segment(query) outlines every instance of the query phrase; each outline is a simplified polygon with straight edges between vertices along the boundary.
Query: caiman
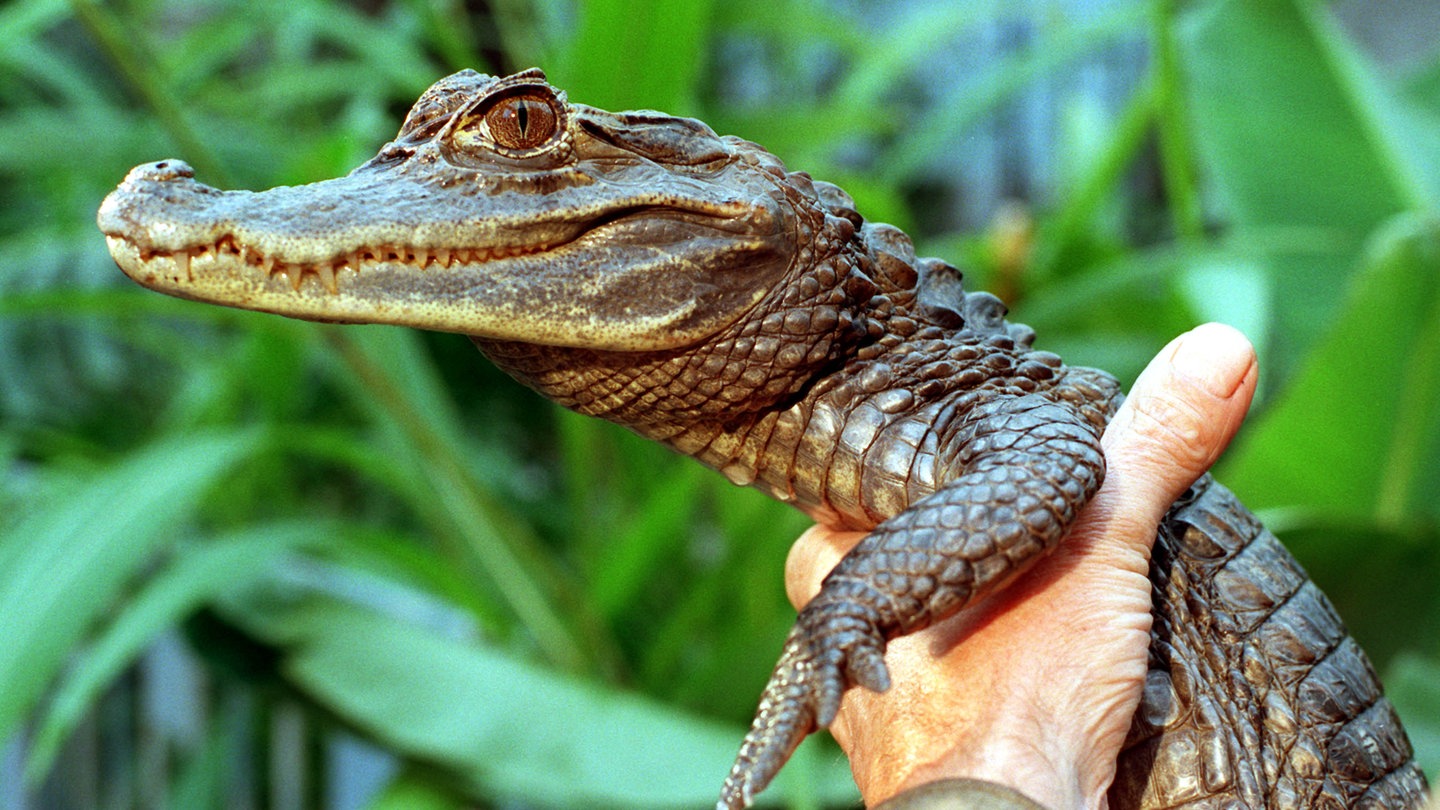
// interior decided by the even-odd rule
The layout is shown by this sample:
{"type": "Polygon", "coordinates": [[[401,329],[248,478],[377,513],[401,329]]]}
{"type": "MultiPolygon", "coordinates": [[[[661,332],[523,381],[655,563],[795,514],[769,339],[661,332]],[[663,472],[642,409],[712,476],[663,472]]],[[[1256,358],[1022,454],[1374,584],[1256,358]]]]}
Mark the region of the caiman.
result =
{"type": "MultiPolygon", "coordinates": [[[[936,622],[991,592],[1053,547],[1104,478],[1099,436],[1121,398],[1114,378],[1033,348],[1033,330],[1010,322],[996,296],[963,290],[960,272],[942,260],[916,257],[910,239],[893,226],[865,221],[842,189],[786,167],[761,147],[690,120],[648,111],[613,113],[574,103],[533,68],[501,79],[465,70],[435,83],[412,107],[397,137],[347,177],[260,192],[223,191],[201,184],[180,159],[138,165],[103,203],[97,221],[120,268],[141,285],[180,297],[320,321],[394,324],[466,334],[501,369],[564,407],[616,422],[801,510],[824,525],[869,532],[798,615],[718,806],[742,808],[768,783],[801,738],[832,721],[845,688],[887,689],[886,641],[936,622]]],[[[1206,476],[1174,505],[1159,529],[1152,560],[1153,625],[1148,678],[1108,799],[1113,808],[1411,807],[1421,803],[1426,788],[1409,741],[1370,664],[1325,597],[1281,544],[1225,489],[1206,476]]]]}

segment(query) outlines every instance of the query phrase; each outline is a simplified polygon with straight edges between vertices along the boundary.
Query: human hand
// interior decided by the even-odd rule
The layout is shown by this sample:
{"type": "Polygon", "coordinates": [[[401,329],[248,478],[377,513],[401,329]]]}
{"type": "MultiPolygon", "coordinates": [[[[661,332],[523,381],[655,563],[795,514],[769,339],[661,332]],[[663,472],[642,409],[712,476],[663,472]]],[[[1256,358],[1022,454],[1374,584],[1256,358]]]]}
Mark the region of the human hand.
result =
{"type": "MultiPolygon", "coordinates": [[[[850,688],[831,731],[849,757],[857,783],[870,807],[908,788],[943,778],[968,777],[1006,785],[1051,808],[1100,807],[1115,772],[1116,760],[1139,700],[1147,668],[1151,599],[1148,564],[1157,526],[1174,500],[1212,465],[1240,425],[1255,389],[1258,365],[1250,343],[1232,328],[1208,323],[1172,341],[1145,370],[1102,438],[1108,467],[1105,483],[1058,548],[1007,589],[946,621],[889,643],[885,659],[894,684],[885,694],[850,688]]],[[[798,608],[815,596],[825,575],[864,534],[815,527],[796,541],[786,566],[787,591],[798,608]]]]}

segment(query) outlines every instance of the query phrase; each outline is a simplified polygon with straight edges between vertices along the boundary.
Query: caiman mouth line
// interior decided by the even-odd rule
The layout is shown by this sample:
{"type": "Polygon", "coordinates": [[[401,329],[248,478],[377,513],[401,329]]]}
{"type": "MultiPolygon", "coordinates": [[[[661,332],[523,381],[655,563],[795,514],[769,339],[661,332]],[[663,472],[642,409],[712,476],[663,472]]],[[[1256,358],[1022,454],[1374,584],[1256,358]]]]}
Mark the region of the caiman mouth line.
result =
{"type": "Polygon", "coordinates": [[[432,267],[448,270],[456,266],[482,264],[498,260],[543,253],[570,243],[466,248],[430,248],[386,245],[360,248],[326,261],[314,262],[288,262],[240,242],[232,235],[225,235],[215,243],[173,251],[141,250],[137,243],[123,236],[109,236],[110,239],[124,242],[134,249],[143,263],[162,256],[171,259],[184,274],[186,281],[193,282],[192,262],[205,256],[222,257],[256,269],[270,276],[286,276],[294,290],[299,291],[306,277],[315,277],[332,295],[339,292],[339,274],[346,269],[357,274],[382,263],[399,263],[422,271],[432,267]]]}
{"type": "Polygon", "coordinates": [[[141,248],[138,242],[122,234],[108,235],[109,239],[122,242],[132,249],[142,263],[161,257],[170,258],[187,282],[195,282],[191,263],[207,256],[226,259],[262,272],[268,277],[285,276],[293,290],[299,291],[307,277],[314,277],[330,294],[339,294],[339,273],[347,270],[358,274],[381,264],[402,264],[412,269],[423,271],[433,267],[448,270],[458,266],[477,265],[501,260],[550,252],[582,241],[590,235],[641,215],[662,216],[681,210],[665,206],[629,206],[597,219],[583,230],[558,241],[470,248],[431,248],[388,244],[358,248],[322,261],[296,262],[283,260],[241,241],[232,234],[226,234],[213,243],[171,251],[141,248]]]}

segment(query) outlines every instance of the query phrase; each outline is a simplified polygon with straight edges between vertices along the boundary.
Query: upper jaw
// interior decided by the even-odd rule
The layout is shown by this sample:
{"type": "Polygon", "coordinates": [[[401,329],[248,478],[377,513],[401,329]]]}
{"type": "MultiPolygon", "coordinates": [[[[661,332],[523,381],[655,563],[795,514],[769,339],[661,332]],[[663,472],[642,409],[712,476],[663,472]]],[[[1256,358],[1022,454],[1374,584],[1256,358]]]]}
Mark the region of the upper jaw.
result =
{"type": "Polygon", "coordinates": [[[282,187],[262,192],[218,190],[198,182],[183,161],[169,160],[137,166],[102,204],[97,219],[119,266],[138,283],[173,295],[314,320],[398,324],[503,339],[620,350],[664,349],[697,341],[741,316],[787,270],[791,260],[789,214],[774,195],[728,190],[728,185],[681,181],[672,195],[610,182],[577,182],[569,196],[538,194],[517,184],[418,182],[412,161],[390,166],[370,164],[345,177],[300,187],[282,187]]]}
{"type": "Polygon", "coordinates": [[[279,263],[307,266],[399,253],[411,252],[472,251],[484,257],[538,251],[572,240],[583,228],[579,221],[559,215],[527,212],[502,195],[448,193],[446,184],[418,181],[413,172],[392,170],[357,171],[347,176],[296,187],[279,187],[260,192],[219,190],[194,180],[193,170],[181,160],[166,160],[135,167],[101,205],[96,221],[104,234],[131,242],[145,255],[223,249],[229,244],[279,263]]]}

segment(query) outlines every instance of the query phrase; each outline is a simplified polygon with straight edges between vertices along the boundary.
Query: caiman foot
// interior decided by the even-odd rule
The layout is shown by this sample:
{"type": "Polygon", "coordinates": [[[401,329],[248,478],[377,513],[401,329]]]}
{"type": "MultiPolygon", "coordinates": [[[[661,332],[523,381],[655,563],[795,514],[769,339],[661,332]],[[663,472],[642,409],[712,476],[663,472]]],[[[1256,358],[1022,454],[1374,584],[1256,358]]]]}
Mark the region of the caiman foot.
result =
{"type": "Polygon", "coordinates": [[[837,714],[844,691],[854,683],[877,692],[887,691],[890,681],[884,660],[885,640],[868,611],[852,603],[821,604],[823,595],[802,611],[786,641],[779,661],[761,697],[757,713],[722,789],[716,810],[743,810],[771,781],[805,737],[820,727],[828,727],[837,714]]]}

